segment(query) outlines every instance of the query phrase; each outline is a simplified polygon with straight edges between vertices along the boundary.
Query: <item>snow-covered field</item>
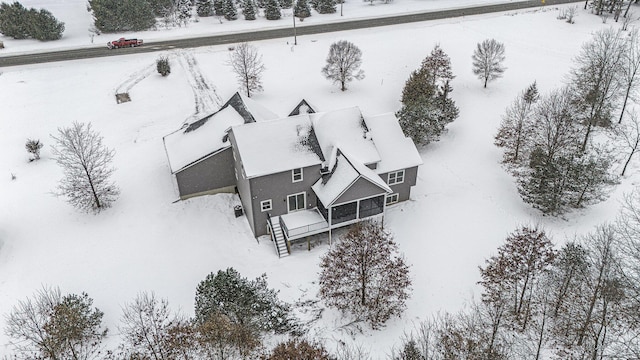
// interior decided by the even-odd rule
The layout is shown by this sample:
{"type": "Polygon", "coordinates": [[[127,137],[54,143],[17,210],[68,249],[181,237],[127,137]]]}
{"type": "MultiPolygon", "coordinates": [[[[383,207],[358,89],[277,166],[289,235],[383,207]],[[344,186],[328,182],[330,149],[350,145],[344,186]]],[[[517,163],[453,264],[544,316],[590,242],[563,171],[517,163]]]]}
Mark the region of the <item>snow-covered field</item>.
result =
{"type": "MultiPolygon", "coordinates": [[[[154,291],[188,315],[192,315],[195,287],[208,273],[232,266],[251,279],[266,272],[271,286],[280,290],[283,299],[315,298],[319,256],[327,251],[328,243],[319,243],[309,252],[298,246],[289,258],[278,259],[268,238],[254,239],[244,217],[234,218],[233,205],[239,201],[230,195],[205,196],[177,203],[161,137],[179,128],[183,121],[196,111],[196,98],[215,96],[193,93],[190,81],[198,70],[224,101],[236,91],[236,82],[226,62],[229,53],[226,47],[210,47],[174,54],[171,73],[166,79],[154,72],[140,80],[135,77],[153,65],[158,54],[134,55],[1,69],[0,81],[0,314],[8,314],[12,305],[46,285],[59,286],[63,293],[87,292],[105,314],[105,323],[115,336],[122,305],[141,291],[154,291]],[[80,213],[52,193],[62,173],[51,157],[51,134],[74,121],[90,122],[104,137],[105,143],[116,150],[114,179],[123,192],[114,207],[96,216],[80,213]],[[45,141],[41,161],[29,163],[24,144],[28,137],[45,141]],[[130,103],[116,104],[114,91],[130,85],[130,103]],[[199,66],[184,69],[177,59],[194,56],[199,66]]],[[[410,201],[388,208],[385,226],[393,233],[411,268],[414,292],[403,318],[390,321],[384,330],[356,335],[354,340],[382,359],[405,329],[440,310],[457,311],[477,293],[478,266],[494,252],[508,233],[521,223],[540,223],[551,232],[556,243],[591,230],[595,225],[615,217],[622,193],[635,187],[640,177],[637,161],[607,201],[561,219],[543,217],[520,200],[512,178],[499,165],[500,153],[492,141],[504,109],[522,89],[535,80],[542,93],[560,85],[581,45],[598,27],[615,26],[581,10],[574,26],[556,19],[559,11],[554,7],[337,33],[300,37],[295,48],[282,39],[254,43],[265,58],[264,91],[253,98],[283,117],[304,97],[323,111],[358,105],[366,115],[397,111],[404,81],[438,42],[450,57],[455,75],[453,95],[461,114],[441,141],[420,150],[424,162],[410,201]],[[320,75],[330,43],[345,38],[362,48],[366,79],[352,83],[344,93],[320,75]],[[489,84],[486,90],[471,72],[471,56],[476,43],[491,37],[505,44],[507,69],[504,78],[489,84]]],[[[329,341],[351,338],[339,328],[345,322],[333,310],[327,310],[312,334],[329,341]]],[[[84,25],[64,36],[87,40],[84,25]]],[[[7,338],[0,332],[0,355],[8,353],[7,338]]],[[[49,7],[63,2],[33,1],[24,5],[49,7]]],[[[390,8],[406,1],[396,0],[390,8]]]]}

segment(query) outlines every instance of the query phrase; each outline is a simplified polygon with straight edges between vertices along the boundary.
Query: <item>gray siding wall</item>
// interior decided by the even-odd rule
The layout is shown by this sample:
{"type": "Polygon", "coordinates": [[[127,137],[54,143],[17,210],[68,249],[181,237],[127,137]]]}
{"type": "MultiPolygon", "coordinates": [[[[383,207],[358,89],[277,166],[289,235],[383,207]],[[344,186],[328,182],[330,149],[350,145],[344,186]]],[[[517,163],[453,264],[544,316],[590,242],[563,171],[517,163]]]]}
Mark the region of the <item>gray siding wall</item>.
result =
{"type": "Polygon", "coordinates": [[[229,147],[195,164],[180,171],[175,174],[180,196],[183,199],[195,195],[201,195],[222,192],[232,192],[235,185],[234,164],[231,148],[229,147]]]}
{"type": "Polygon", "coordinates": [[[251,201],[253,210],[252,215],[252,228],[256,237],[267,234],[267,218],[269,213],[273,216],[283,215],[288,213],[287,200],[287,196],[303,192],[306,192],[306,208],[310,209],[317,206],[317,198],[311,187],[320,177],[320,165],[316,165],[307,168],[303,168],[303,180],[298,182],[292,182],[292,170],[250,179],[252,197],[251,201]],[[261,201],[272,199],[272,210],[262,212],[261,207],[261,201]]]}
{"type": "MultiPolygon", "coordinates": [[[[237,179],[236,183],[245,215],[252,230],[255,234],[253,219],[250,183],[248,179],[244,178],[242,169],[243,169],[241,160],[239,155],[236,151],[236,146],[232,146],[232,161],[234,162],[233,176],[235,181],[237,172],[237,179]]],[[[229,131],[229,138],[232,144],[236,144],[233,131],[229,131]]]]}
{"type": "MultiPolygon", "coordinates": [[[[360,199],[364,198],[368,198],[377,195],[384,194],[385,190],[367,180],[363,178],[359,178],[351,187],[334,202],[334,204],[338,204],[350,202],[360,199]]],[[[325,204],[326,207],[329,204],[325,204]]]]}
{"type": "MultiPolygon", "coordinates": [[[[411,187],[415,185],[417,180],[417,174],[419,168],[415,167],[405,169],[405,173],[404,182],[400,184],[389,185],[393,192],[399,194],[398,202],[409,200],[411,187]]],[[[383,174],[379,174],[384,181],[388,183],[388,172],[383,174]]]]}

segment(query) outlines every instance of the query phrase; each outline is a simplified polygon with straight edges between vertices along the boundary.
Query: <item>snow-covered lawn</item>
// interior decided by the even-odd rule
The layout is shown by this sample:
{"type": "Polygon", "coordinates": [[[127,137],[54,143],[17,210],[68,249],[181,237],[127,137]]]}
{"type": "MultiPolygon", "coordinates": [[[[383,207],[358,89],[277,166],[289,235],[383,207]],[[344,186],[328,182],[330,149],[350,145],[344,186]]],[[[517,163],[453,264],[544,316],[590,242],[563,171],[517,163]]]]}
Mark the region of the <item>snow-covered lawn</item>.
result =
{"type": "MultiPolygon", "coordinates": [[[[278,259],[268,238],[254,239],[244,217],[234,218],[233,207],[238,200],[230,195],[205,196],[177,203],[161,137],[177,129],[194,111],[195,100],[186,70],[173,59],[172,72],[166,79],[154,72],[130,88],[131,102],[116,105],[114,92],[137,73],[151,67],[158,54],[144,54],[3,69],[0,79],[0,314],[5,315],[18,300],[28,297],[43,285],[59,286],[64,293],[87,292],[105,314],[105,323],[115,336],[122,305],[141,291],[154,291],[188,315],[192,315],[195,287],[208,273],[232,266],[249,278],[267,273],[270,285],[280,290],[285,301],[315,297],[319,257],[327,251],[328,243],[319,243],[309,251],[300,245],[289,258],[278,259]],[[104,137],[106,144],[116,150],[114,179],[123,192],[114,207],[96,216],[79,213],[53,194],[61,172],[51,157],[49,134],[75,121],[90,122],[104,137]],[[39,162],[28,163],[24,143],[27,138],[41,139],[46,144],[39,162]]],[[[534,10],[301,37],[294,48],[283,39],[253,43],[265,57],[264,92],[253,98],[283,117],[304,97],[322,111],[358,105],[366,116],[397,111],[403,82],[437,43],[450,55],[455,75],[453,95],[461,114],[441,141],[420,150],[424,162],[410,201],[388,208],[385,227],[393,233],[411,268],[414,292],[402,319],[393,319],[384,330],[357,335],[355,339],[382,359],[404,329],[440,310],[457,311],[477,293],[478,267],[519,223],[540,223],[553,234],[556,243],[591,230],[595,225],[615,217],[621,194],[636,185],[639,177],[636,162],[608,201],[559,219],[542,217],[520,200],[512,178],[499,166],[500,152],[493,144],[493,136],[505,108],[521,90],[535,80],[542,93],[560,85],[571,64],[571,59],[594,30],[606,26],[600,19],[581,10],[574,26],[556,19],[557,9],[534,10]],[[343,93],[320,74],[330,43],[345,38],[362,48],[366,79],[352,83],[343,93]],[[489,84],[486,90],[471,72],[471,55],[477,42],[492,37],[505,44],[507,69],[504,78],[489,84]]],[[[224,100],[234,93],[237,84],[226,62],[229,53],[225,46],[192,50],[200,70],[224,100]]],[[[328,340],[350,338],[338,328],[344,323],[334,311],[328,309],[313,330],[315,335],[328,340]]],[[[0,355],[9,352],[3,332],[0,336],[0,355]]]]}

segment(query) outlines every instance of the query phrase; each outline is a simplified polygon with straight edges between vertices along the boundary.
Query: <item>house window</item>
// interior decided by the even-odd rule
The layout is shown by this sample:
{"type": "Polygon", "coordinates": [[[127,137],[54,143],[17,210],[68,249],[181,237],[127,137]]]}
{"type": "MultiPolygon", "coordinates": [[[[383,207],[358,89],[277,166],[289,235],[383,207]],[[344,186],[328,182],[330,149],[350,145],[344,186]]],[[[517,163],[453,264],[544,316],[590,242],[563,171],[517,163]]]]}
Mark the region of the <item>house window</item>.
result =
{"type": "Polygon", "coordinates": [[[300,210],[304,210],[306,206],[306,192],[290,195],[287,198],[288,208],[288,212],[292,212],[300,210]]]}
{"type": "Polygon", "coordinates": [[[261,211],[263,212],[267,211],[272,210],[272,201],[270,198],[269,200],[261,201],[260,206],[261,204],[261,211]]]}
{"type": "Polygon", "coordinates": [[[404,182],[404,179],[405,171],[403,170],[395,172],[393,172],[388,174],[388,184],[390,185],[399,184],[404,182]]]}
{"type": "Polygon", "coordinates": [[[386,205],[388,205],[392,204],[397,203],[399,199],[399,194],[397,193],[393,193],[395,194],[388,195],[386,198],[386,205]]]}
{"type": "Polygon", "coordinates": [[[302,168],[292,169],[292,182],[299,182],[303,180],[303,172],[302,168]]]}

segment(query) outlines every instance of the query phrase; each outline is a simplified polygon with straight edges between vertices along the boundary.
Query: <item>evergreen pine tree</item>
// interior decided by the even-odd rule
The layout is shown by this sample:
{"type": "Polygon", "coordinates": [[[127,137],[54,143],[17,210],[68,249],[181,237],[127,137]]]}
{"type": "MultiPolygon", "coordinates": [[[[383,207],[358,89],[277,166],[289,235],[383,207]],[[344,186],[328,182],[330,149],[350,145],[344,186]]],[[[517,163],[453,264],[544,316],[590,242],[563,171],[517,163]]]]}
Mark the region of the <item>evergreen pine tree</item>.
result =
{"type": "Polygon", "coordinates": [[[427,70],[423,68],[421,68],[412,72],[412,73],[406,83],[401,96],[401,102],[405,105],[412,104],[423,101],[427,101],[436,95],[436,89],[430,80],[431,76],[427,70]]]}
{"type": "Polygon", "coordinates": [[[178,25],[187,25],[191,17],[191,13],[192,9],[191,0],[177,0],[176,11],[177,18],[178,22],[178,25]]]}
{"type": "Polygon", "coordinates": [[[398,119],[405,136],[409,137],[417,144],[427,144],[438,139],[441,134],[445,131],[442,114],[433,103],[433,100],[405,104],[396,115],[398,119]]]}
{"type": "Polygon", "coordinates": [[[215,15],[218,16],[223,16],[224,14],[224,0],[213,0],[213,10],[215,15]]]}
{"type": "Polygon", "coordinates": [[[94,18],[95,27],[102,32],[108,33],[109,32],[134,31],[146,30],[155,27],[156,21],[154,10],[149,2],[136,0],[89,0],[89,8],[94,18]]]}
{"type": "Polygon", "coordinates": [[[213,8],[212,1],[210,0],[196,0],[196,11],[198,15],[199,16],[204,17],[211,16],[212,14],[213,8]]]}
{"type": "Polygon", "coordinates": [[[234,0],[224,0],[223,13],[224,11],[224,18],[227,20],[236,20],[237,18],[237,12],[234,0]]]}
{"type": "Polygon", "coordinates": [[[537,83],[535,80],[525,91],[523,95],[523,98],[525,102],[529,105],[531,105],[535,103],[539,98],[540,97],[537,89],[537,83]]]}
{"type": "Polygon", "coordinates": [[[245,20],[255,20],[256,18],[256,5],[254,1],[252,0],[245,0],[244,6],[243,13],[245,20]]]}
{"type": "Polygon", "coordinates": [[[256,0],[256,3],[255,3],[257,7],[261,9],[265,9],[266,7],[266,0],[256,0]]]}
{"type": "Polygon", "coordinates": [[[9,4],[3,2],[0,5],[0,32],[5,36],[11,37],[15,39],[24,39],[29,37],[28,24],[27,17],[28,19],[28,10],[21,5],[20,3],[16,2],[9,4]]]}
{"type": "Polygon", "coordinates": [[[320,14],[326,14],[335,13],[336,11],[336,4],[335,0],[317,0],[317,4],[315,8],[320,14]]]}
{"type": "Polygon", "coordinates": [[[309,5],[306,0],[297,0],[296,3],[294,10],[294,15],[297,17],[302,19],[311,16],[311,10],[309,5]]]}
{"type": "Polygon", "coordinates": [[[287,9],[292,7],[293,5],[293,0],[279,0],[279,2],[281,9],[287,9]]]}
{"type": "Polygon", "coordinates": [[[430,79],[431,85],[441,87],[455,78],[451,69],[451,62],[449,57],[442,49],[439,45],[436,45],[428,57],[425,58],[422,63],[421,68],[427,71],[430,79]]]}
{"type": "Polygon", "coordinates": [[[281,18],[281,11],[280,6],[278,2],[278,0],[266,0],[265,16],[267,20],[277,20],[281,18]]]}
{"type": "Polygon", "coordinates": [[[49,11],[42,9],[39,12],[33,8],[28,13],[28,27],[30,36],[35,39],[43,41],[53,40],[57,40],[61,38],[65,28],[64,23],[58,21],[49,11]]]}
{"type": "Polygon", "coordinates": [[[450,98],[448,96],[453,90],[448,81],[441,87],[435,99],[435,105],[438,107],[440,116],[438,121],[443,124],[447,124],[454,121],[459,115],[459,110],[456,105],[454,101],[450,98]]]}

